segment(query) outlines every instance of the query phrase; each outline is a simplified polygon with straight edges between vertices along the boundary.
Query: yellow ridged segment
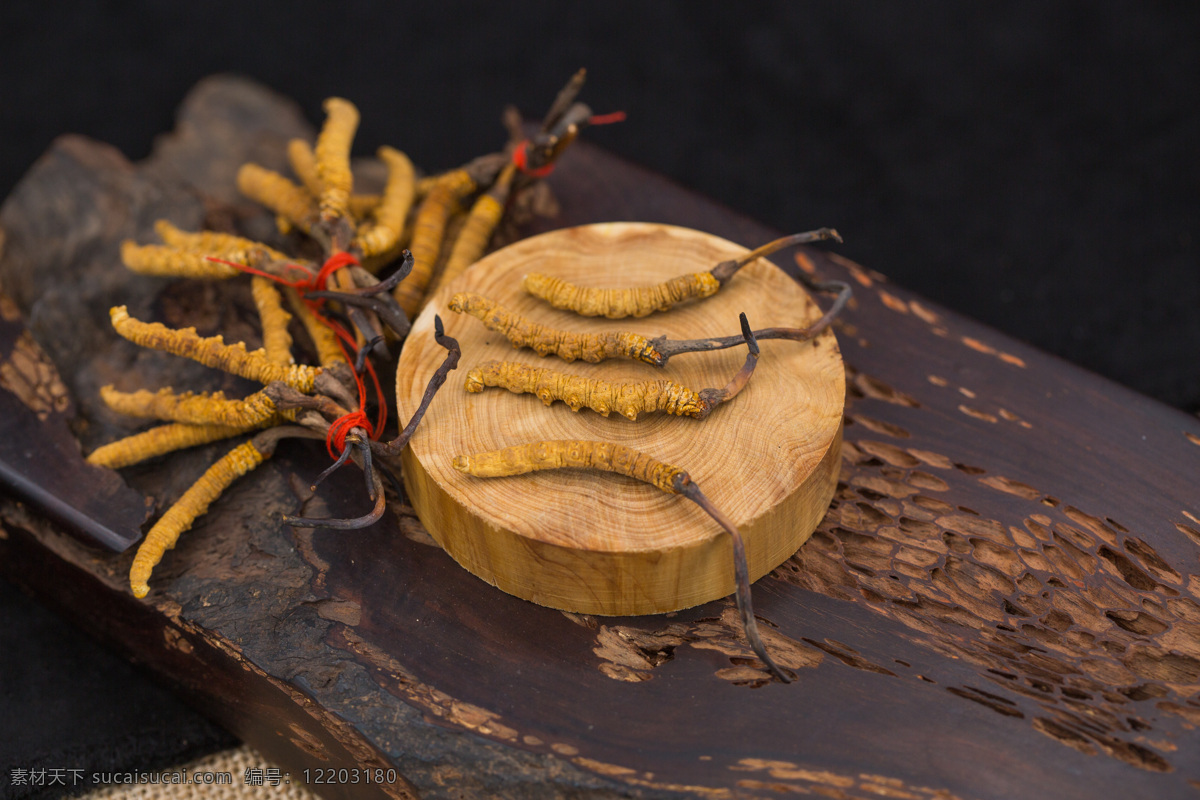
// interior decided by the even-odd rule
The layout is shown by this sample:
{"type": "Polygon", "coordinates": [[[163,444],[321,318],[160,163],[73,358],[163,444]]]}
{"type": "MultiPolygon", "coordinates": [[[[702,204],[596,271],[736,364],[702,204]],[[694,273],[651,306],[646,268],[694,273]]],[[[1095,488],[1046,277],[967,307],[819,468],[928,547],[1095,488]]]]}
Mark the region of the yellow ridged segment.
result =
{"type": "Polygon", "coordinates": [[[365,256],[374,256],[387,252],[393,248],[403,233],[405,222],[413,202],[415,177],[414,168],[409,158],[402,152],[386,146],[378,149],[377,156],[388,166],[388,180],[383,193],[382,199],[372,213],[372,222],[360,230],[358,237],[359,246],[365,256]]]}
{"type": "Polygon", "coordinates": [[[448,218],[457,202],[472,193],[476,187],[475,182],[466,171],[460,169],[441,175],[422,202],[413,225],[412,239],[409,247],[414,259],[414,266],[409,276],[396,287],[394,295],[398,303],[409,317],[413,318],[423,302],[427,288],[433,277],[434,268],[438,260],[448,218]]]}
{"type": "Polygon", "coordinates": [[[295,289],[287,288],[285,291],[289,304],[296,316],[300,320],[313,343],[316,353],[318,363],[324,366],[346,361],[335,334],[332,329],[317,318],[295,289]]]}
{"type": "Polygon", "coordinates": [[[359,122],[359,112],[352,103],[342,98],[332,97],[325,101],[324,106],[327,116],[314,148],[316,175],[320,187],[319,208],[321,219],[328,220],[349,216],[349,200],[353,184],[350,162],[351,145],[359,122]]]}
{"type": "Polygon", "coordinates": [[[240,400],[227,399],[223,393],[175,393],[170,387],[154,392],[143,390],[129,393],[118,391],[111,386],[103,386],[100,391],[101,397],[110,409],[125,415],[183,423],[196,426],[218,425],[245,429],[282,421],[295,416],[294,409],[279,413],[273,401],[261,391],[240,400]]]}
{"type": "Polygon", "coordinates": [[[319,196],[321,189],[316,167],[316,157],[311,146],[304,139],[294,138],[288,141],[286,152],[293,172],[307,191],[314,197],[319,196]]]}
{"type": "Polygon", "coordinates": [[[258,242],[240,236],[212,231],[187,232],[179,229],[166,220],[159,219],[155,224],[156,232],[165,244],[175,248],[203,255],[210,255],[252,266],[271,260],[283,262],[296,261],[292,257],[258,242]]]}
{"type": "Polygon", "coordinates": [[[263,348],[269,361],[283,365],[293,364],[294,360],[291,354],[292,340],[288,327],[292,316],[282,306],[282,299],[272,280],[255,275],[251,282],[252,295],[259,314],[262,328],[263,348]]]}
{"type": "Polygon", "coordinates": [[[440,286],[452,281],[483,256],[502,216],[516,171],[515,165],[509,164],[500,174],[492,188],[475,202],[454,244],[449,259],[428,294],[432,295],[440,286]]]}
{"type": "Polygon", "coordinates": [[[414,188],[415,200],[420,201],[430,192],[440,179],[442,174],[423,177],[417,180],[414,188]]]}
{"type": "Polygon", "coordinates": [[[189,358],[207,366],[265,384],[275,381],[281,381],[301,392],[310,393],[320,368],[304,365],[284,365],[271,362],[262,350],[247,352],[243,343],[226,345],[221,336],[203,338],[197,335],[194,328],[175,330],[158,323],[145,323],[130,317],[124,305],[110,310],[112,324],[117,333],[135,344],[189,358]]]}
{"type": "Polygon", "coordinates": [[[193,425],[185,423],[172,423],[153,428],[97,448],[87,458],[88,463],[114,469],[122,468],[164,454],[232,437],[258,426],[193,425]]]}
{"type": "MultiPolygon", "coordinates": [[[[321,188],[316,169],[316,157],[310,145],[302,139],[293,139],[288,142],[287,153],[293,171],[310,194],[314,197],[320,196],[321,188]]],[[[357,219],[365,219],[381,202],[382,196],[378,194],[351,194],[349,200],[349,208],[351,215],[357,219]]]]}
{"type": "Polygon", "coordinates": [[[207,280],[228,279],[239,275],[240,271],[228,265],[211,261],[202,255],[162,245],[139,245],[131,240],[124,240],[121,245],[121,258],[126,267],[135,273],[152,276],[185,278],[207,280]]]}
{"type": "Polygon", "coordinates": [[[672,381],[661,379],[622,383],[615,383],[512,362],[491,361],[468,371],[465,387],[468,392],[481,392],[488,387],[500,387],[515,393],[534,394],[548,406],[557,400],[565,403],[576,413],[584,406],[607,417],[613,410],[633,421],[641,413],[663,412],[679,416],[702,417],[709,409],[696,391],[672,381]]]}
{"type": "Polygon", "coordinates": [[[622,474],[652,485],[667,493],[677,494],[676,482],[687,483],[690,479],[687,472],[680,468],[657,460],[643,453],[624,446],[605,442],[565,440],[530,443],[479,454],[456,456],[452,463],[456,470],[478,477],[505,477],[543,470],[563,468],[589,468],[622,474]]]}
{"type": "Polygon", "coordinates": [[[130,586],[135,597],[144,598],[149,592],[148,581],[154,568],[161,560],[166,551],[174,547],[180,535],[191,528],[197,518],[205,513],[209,507],[233,481],[258,467],[267,457],[253,446],[250,441],[235,448],[215,463],[163,515],[147,534],[136,553],[130,572],[130,586]]]}
{"type": "Polygon", "coordinates": [[[654,286],[623,289],[603,289],[576,286],[563,280],[536,273],[525,276],[521,284],[527,292],[546,301],[556,308],[570,311],[585,316],[602,316],[612,319],[646,316],[654,312],[667,310],[681,302],[710,297],[720,289],[721,283],[707,271],[679,276],[654,286]]]}
{"type": "Polygon", "coordinates": [[[383,200],[383,195],[379,194],[351,194],[349,202],[349,209],[352,216],[357,220],[364,220],[373,213],[383,200]]]}
{"type": "Polygon", "coordinates": [[[531,321],[478,294],[472,293],[459,293],[454,295],[449,306],[451,310],[476,317],[489,329],[502,334],[516,347],[528,347],[542,356],[553,355],[569,362],[577,359],[592,363],[615,357],[628,358],[655,365],[662,363],[662,357],[649,339],[636,333],[626,332],[598,333],[576,333],[559,330],[531,321]]]}
{"type": "Polygon", "coordinates": [[[278,173],[248,162],[240,168],[237,175],[238,190],[247,197],[265,206],[290,223],[306,232],[310,231],[318,216],[318,208],[311,195],[304,189],[278,173]]]}

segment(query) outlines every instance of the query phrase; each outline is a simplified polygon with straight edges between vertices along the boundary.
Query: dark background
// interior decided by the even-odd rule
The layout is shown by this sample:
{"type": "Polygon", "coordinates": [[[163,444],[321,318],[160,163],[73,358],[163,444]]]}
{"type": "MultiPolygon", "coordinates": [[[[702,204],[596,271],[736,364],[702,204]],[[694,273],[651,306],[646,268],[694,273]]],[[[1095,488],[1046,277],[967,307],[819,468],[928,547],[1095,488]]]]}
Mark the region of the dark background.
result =
{"type": "MultiPolygon", "coordinates": [[[[867,3],[725,3],[487,4],[327,3],[5,3],[0,9],[0,195],[4,195],[57,134],[76,131],[113,144],[134,160],[144,157],[192,83],[216,71],[242,72],[296,99],[315,124],[326,95],[353,99],[363,114],[355,153],[367,155],[383,142],[402,148],[425,170],[445,169],[502,143],[499,111],[509,101],[536,117],[574,69],[590,69],[584,99],[598,112],[625,109],[628,122],[588,132],[587,139],[787,232],[834,225],[847,237],[839,252],[946,306],[1189,412],[1200,412],[1200,97],[1200,3],[867,3]]],[[[8,589],[0,586],[1,791],[10,767],[121,764],[140,769],[222,744],[223,735],[174,706],[128,668],[8,589]],[[149,727],[136,722],[126,703],[155,710],[149,727]]]]}

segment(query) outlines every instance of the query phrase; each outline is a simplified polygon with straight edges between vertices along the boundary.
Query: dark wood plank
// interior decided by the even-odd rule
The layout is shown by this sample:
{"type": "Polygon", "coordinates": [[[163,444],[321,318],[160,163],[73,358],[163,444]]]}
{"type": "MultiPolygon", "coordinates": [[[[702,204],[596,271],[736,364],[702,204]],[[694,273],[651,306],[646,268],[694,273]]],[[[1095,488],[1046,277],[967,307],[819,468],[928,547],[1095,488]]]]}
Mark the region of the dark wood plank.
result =
{"type": "Polygon", "coordinates": [[[99,545],[121,552],[141,538],[141,527],[150,512],[143,496],[129,488],[113,471],[91,466],[79,458],[79,444],[67,424],[75,416],[72,401],[54,366],[26,329],[18,310],[9,302],[0,307],[0,418],[5,419],[5,435],[0,438],[0,484],[11,488],[41,513],[99,545]]]}
{"type": "MultiPolygon", "coordinates": [[[[837,332],[850,376],[843,475],[833,507],[812,542],[754,588],[769,646],[788,649],[804,667],[790,686],[768,682],[740,641],[731,603],[723,600],[663,618],[589,618],[560,614],[503,595],[461,570],[436,547],[404,506],[366,532],[292,531],[277,524],[324,463],[319,447],[285,446],[277,458],[233,489],[159,567],[147,602],[134,601],[123,584],[131,555],[104,556],[11,502],[5,502],[0,567],[10,577],[174,682],[184,695],[299,776],[304,767],[394,765],[410,784],[369,787],[392,796],[590,797],[773,796],[808,791],[839,797],[992,797],[1191,796],[1200,782],[1200,578],[1196,577],[1200,530],[1194,480],[1200,473],[1200,422],[916,298],[869,270],[819,251],[785,265],[855,282],[857,300],[837,332]]],[[[753,246],[775,233],[583,144],[572,150],[551,179],[564,211],[550,226],[628,218],[687,225],[753,246]]],[[[157,467],[128,477],[148,492],[168,497],[201,471],[211,449],[157,467]]],[[[362,513],[361,481],[344,474],[306,506],[309,515],[362,513]]],[[[237,299],[210,293],[186,313],[203,316],[237,299]]],[[[162,287],[146,295],[150,308],[178,295],[162,287]]],[[[330,796],[357,794],[360,787],[323,787],[330,796]]],[[[214,324],[237,327],[242,317],[232,313],[214,324]]],[[[161,177],[137,170],[134,176],[160,186],[161,177]]]]}

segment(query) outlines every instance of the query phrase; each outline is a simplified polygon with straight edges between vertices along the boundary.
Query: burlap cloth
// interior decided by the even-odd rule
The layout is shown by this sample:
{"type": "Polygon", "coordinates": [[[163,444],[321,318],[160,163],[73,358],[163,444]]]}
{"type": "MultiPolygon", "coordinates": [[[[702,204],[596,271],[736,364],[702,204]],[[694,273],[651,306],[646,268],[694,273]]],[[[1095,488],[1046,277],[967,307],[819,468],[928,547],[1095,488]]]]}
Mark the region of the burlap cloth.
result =
{"type": "Polygon", "coordinates": [[[291,784],[281,779],[278,786],[273,786],[264,780],[264,785],[254,785],[259,775],[273,766],[262,756],[247,745],[239,748],[219,752],[167,771],[171,773],[186,771],[190,777],[200,773],[230,773],[232,780],[227,784],[192,783],[176,784],[153,783],[112,785],[93,790],[81,796],[77,800],[218,800],[260,797],[276,800],[317,800],[317,796],[302,785],[295,775],[291,776],[291,784]]]}

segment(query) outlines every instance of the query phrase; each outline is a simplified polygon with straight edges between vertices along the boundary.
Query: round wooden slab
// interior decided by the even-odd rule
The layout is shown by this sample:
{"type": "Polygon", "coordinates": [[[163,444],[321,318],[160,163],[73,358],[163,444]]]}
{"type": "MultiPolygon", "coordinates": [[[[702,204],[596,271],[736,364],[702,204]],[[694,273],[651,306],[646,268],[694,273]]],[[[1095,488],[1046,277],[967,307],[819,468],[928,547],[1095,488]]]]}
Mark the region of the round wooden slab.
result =
{"type": "Polygon", "coordinates": [[[704,420],[652,413],[631,421],[615,413],[608,417],[496,388],[470,395],[463,387],[468,369],[490,360],[512,360],[617,382],[669,378],[695,389],[724,386],[745,361],[746,348],[674,356],[663,369],[619,358],[601,363],[567,362],[514,347],[474,318],[448,311],[453,293],[472,290],[538,322],[574,331],[624,330],[681,340],[739,334],[738,313],[746,312],[752,327],[799,327],[819,317],[818,307],[794,281],[762,259],[746,266],[714,297],[639,319],[613,320],[580,317],[551,307],[521,290],[521,276],[538,271],[585,285],[615,287],[653,284],[679,274],[707,270],[747,249],[705,233],[658,224],[608,223],[551,232],[525,240],[489,255],[436,295],[415,323],[402,352],[396,380],[400,420],[409,419],[445,353],[432,339],[435,313],[462,346],[461,364],[438,394],[401,460],[409,498],[431,535],[467,570],[505,591],[543,605],[576,612],[609,615],[659,613],[693,606],[734,592],[732,549],[728,535],[695,504],[627,477],[588,470],[563,469],[507,478],[480,479],[460,474],[451,467],[453,457],[539,440],[566,439],[604,440],[625,445],[687,470],[712,502],[736,524],[745,540],[752,579],[761,577],[795,552],[823,517],[834,492],[839,468],[845,371],[831,331],[810,342],[764,341],[758,366],[747,388],[704,420]]]}

